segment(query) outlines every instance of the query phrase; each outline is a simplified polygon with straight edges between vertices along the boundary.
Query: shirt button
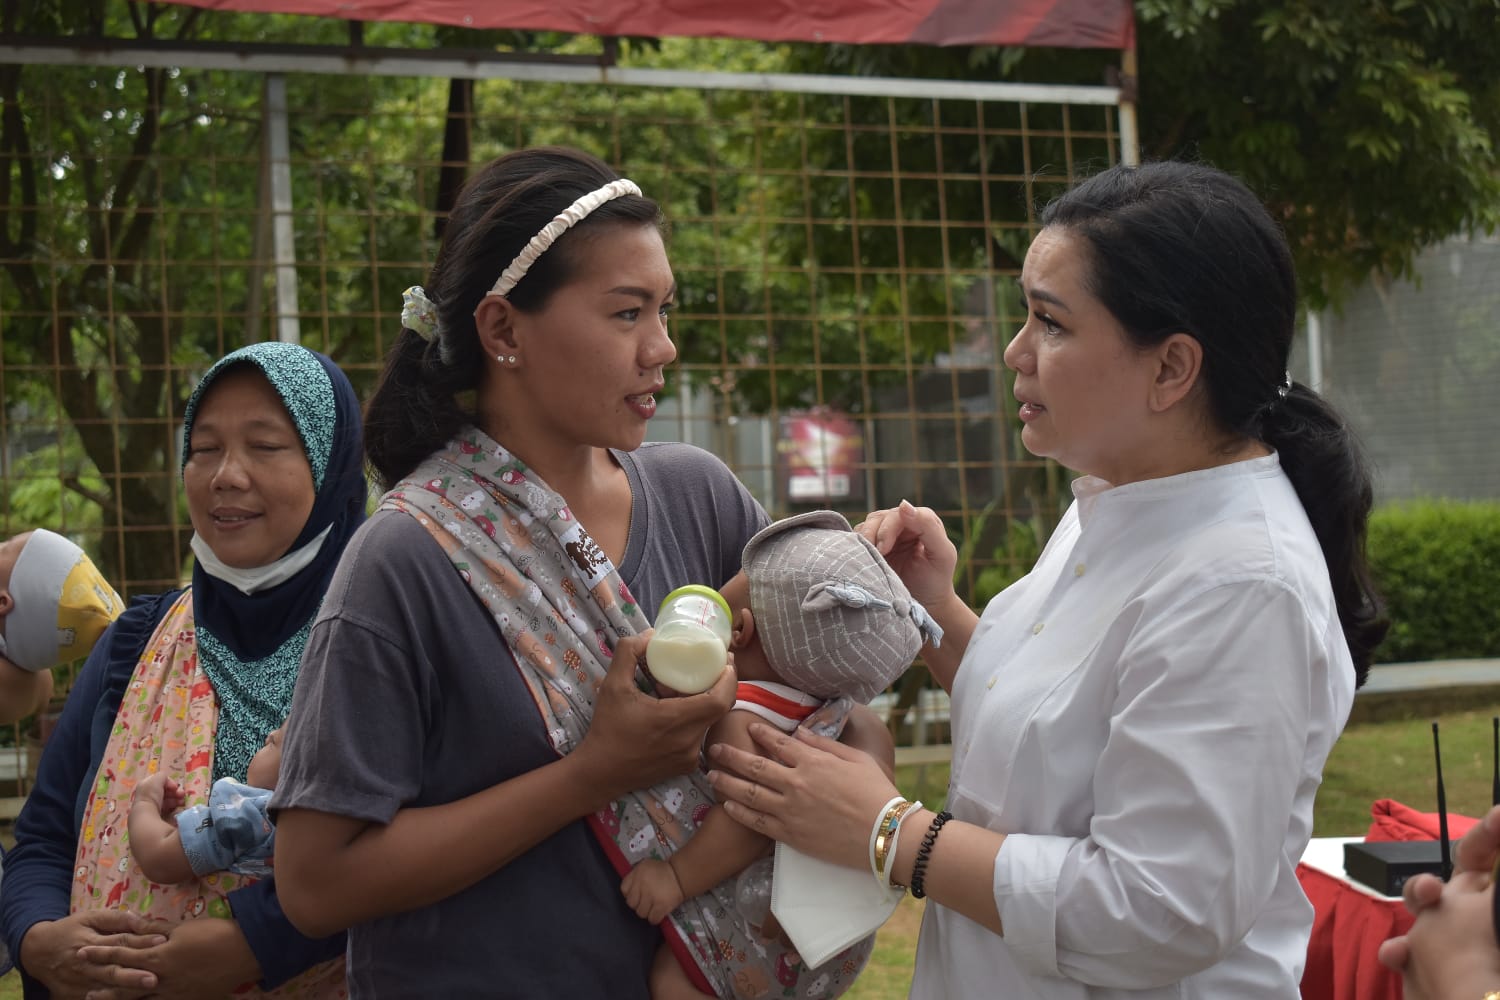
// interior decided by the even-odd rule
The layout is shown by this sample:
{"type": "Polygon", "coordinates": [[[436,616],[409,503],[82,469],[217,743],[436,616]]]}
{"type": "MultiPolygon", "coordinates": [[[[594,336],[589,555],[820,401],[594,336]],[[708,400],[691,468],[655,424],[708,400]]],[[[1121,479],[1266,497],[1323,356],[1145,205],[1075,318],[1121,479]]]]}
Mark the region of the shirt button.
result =
{"type": "Polygon", "coordinates": [[[992,689],[997,681],[997,676],[991,676],[988,680],[986,686],[987,689],[992,689]]]}
{"type": "Polygon", "coordinates": [[[1086,571],[1086,565],[1080,561],[1074,568],[1075,577],[1082,577],[1086,571]]]}
{"type": "Polygon", "coordinates": [[[1044,627],[1044,623],[1040,622],[1033,625],[1032,631],[1033,635],[1040,634],[1044,627]]]}

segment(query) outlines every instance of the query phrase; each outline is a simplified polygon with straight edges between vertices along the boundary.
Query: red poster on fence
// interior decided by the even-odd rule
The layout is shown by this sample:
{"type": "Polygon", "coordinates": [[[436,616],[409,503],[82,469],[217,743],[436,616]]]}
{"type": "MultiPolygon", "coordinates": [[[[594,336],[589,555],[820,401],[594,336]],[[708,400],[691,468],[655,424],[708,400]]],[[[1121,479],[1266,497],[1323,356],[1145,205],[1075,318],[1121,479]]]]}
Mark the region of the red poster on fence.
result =
{"type": "Polygon", "coordinates": [[[817,504],[859,499],[864,496],[863,471],[864,454],[863,439],[858,426],[842,412],[821,409],[789,413],[781,418],[777,447],[784,500],[792,504],[817,504]]]}

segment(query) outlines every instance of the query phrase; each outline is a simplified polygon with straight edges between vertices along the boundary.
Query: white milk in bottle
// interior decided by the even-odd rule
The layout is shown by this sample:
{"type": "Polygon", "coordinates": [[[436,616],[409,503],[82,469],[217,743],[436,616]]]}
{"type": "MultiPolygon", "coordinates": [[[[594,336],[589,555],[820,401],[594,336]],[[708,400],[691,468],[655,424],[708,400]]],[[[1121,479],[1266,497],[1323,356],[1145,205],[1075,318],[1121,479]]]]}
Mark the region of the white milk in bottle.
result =
{"type": "Polygon", "coordinates": [[[694,584],[678,588],[664,598],[657,616],[654,633],[647,646],[646,659],[652,678],[681,694],[695,694],[706,690],[714,684],[725,667],[731,633],[731,610],[721,595],[709,587],[694,584]]]}

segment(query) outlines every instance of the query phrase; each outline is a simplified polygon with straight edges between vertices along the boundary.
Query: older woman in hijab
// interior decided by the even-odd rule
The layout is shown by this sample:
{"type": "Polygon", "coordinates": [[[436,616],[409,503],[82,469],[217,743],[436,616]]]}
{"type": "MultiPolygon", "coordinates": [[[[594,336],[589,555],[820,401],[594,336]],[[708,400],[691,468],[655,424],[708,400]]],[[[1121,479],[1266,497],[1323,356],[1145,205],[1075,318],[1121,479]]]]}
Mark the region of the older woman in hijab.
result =
{"type": "Polygon", "coordinates": [[[31,997],[112,989],[171,997],[241,996],[257,988],[278,995],[335,996],[343,994],[343,935],[314,940],[299,934],[283,916],[273,882],[220,873],[169,887],[148,881],[131,855],[125,822],[137,782],[162,769],[182,782],[188,804],[203,800],[215,779],[228,776],[243,781],[250,757],[287,714],[305,643],[340,553],[366,514],[359,409],[352,386],[330,359],[299,346],[266,342],[235,351],[211,366],[187,402],[182,479],[194,527],[192,587],[136,600],[100,640],[75,683],[16,828],[16,845],[6,858],[0,918],[31,997]]]}

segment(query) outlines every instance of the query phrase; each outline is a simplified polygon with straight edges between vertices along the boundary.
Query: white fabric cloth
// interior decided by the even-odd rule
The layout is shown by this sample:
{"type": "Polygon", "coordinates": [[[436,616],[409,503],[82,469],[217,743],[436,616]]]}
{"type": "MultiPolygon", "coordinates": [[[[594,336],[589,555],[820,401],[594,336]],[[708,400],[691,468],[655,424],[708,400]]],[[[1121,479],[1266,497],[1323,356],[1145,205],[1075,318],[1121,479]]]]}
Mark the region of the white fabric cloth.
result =
{"type": "Polygon", "coordinates": [[[1313,913],[1293,873],[1310,835],[1313,801],[1327,754],[1346,721],[1353,700],[1354,670],[1339,624],[1322,552],[1289,480],[1274,456],[1117,488],[1090,477],[1074,483],[1074,502],[1030,574],[990,602],[972,638],[951,691],[955,753],[948,804],[957,819],[1009,834],[995,858],[992,887],[1005,932],[1002,938],[938,904],[926,907],[911,996],[923,1000],[1004,997],[1008,1000],[1237,1000],[1296,999],[1313,913]]]}

